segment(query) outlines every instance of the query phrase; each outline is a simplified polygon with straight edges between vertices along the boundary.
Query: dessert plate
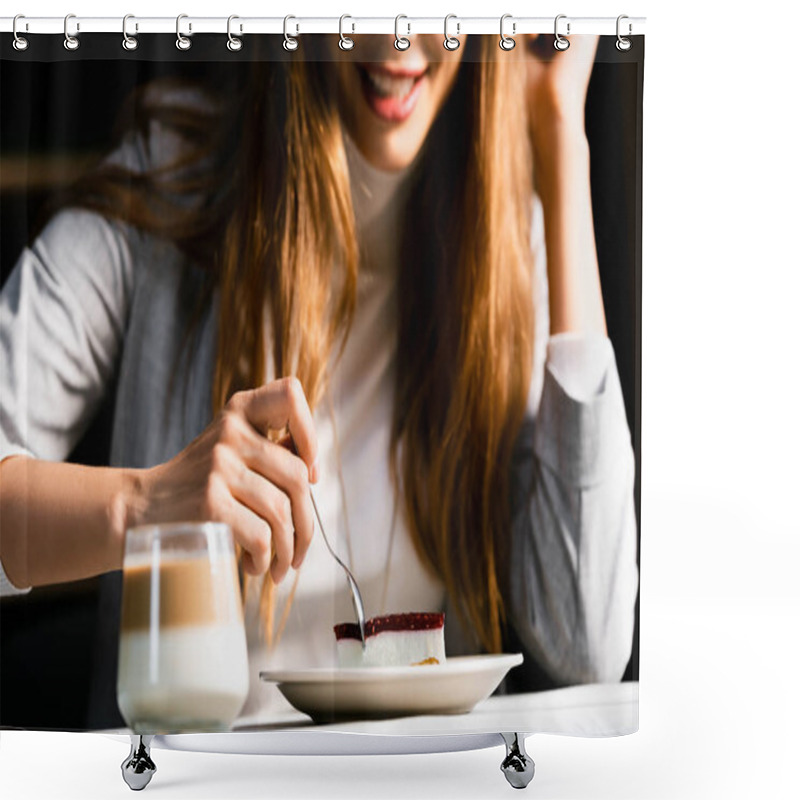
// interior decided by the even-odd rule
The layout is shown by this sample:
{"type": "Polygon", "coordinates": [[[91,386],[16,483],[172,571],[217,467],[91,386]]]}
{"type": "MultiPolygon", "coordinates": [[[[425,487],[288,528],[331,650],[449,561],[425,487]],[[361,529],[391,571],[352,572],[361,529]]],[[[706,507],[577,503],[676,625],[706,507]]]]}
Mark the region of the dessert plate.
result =
{"type": "Polygon", "coordinates": [[[448,658],[444,664],[400,667],[335,668],[314,668],[291,671],[287,670],[261,671],[260,676],[263,681],[277,683],[279,690],[296,709],[309,715],[317,724],[352,719],[374,719],[423,714],[456,714],[469,712],[478,703],[490,696],[511,668],[523,662],[522,654],[500,654],[448,658]]]}

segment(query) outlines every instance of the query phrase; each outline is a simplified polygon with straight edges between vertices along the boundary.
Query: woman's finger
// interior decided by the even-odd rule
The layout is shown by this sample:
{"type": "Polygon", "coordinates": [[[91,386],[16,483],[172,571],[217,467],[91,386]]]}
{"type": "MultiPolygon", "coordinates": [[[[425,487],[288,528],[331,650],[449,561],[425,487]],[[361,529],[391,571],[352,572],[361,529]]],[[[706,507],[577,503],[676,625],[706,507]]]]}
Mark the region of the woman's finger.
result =
{"type": "MultiPolygon", "coordinates": [[[[309,548],[314,532],[314,516],[310,498],[308,469],[305,463],[293,452],[264,438],[242,415],[230,410],[222,416],[220,440],[215,447],[214,461],[215,467],[223,476],[225,482],[235,487],[237,498],[263,517],[263,506],[266,490],[257,478],[265,479],[283,491],[291,500],[291,513],[294,532],[292,567],[299,568],[309,548]]],[[[291,438],[287,436],[285,440],[291,442],[291,438]]]]}
{"type": "Polygon", "coordinates": [[[261,515],[267,522],[271,530],[272,558],[270,566],[271,575],[275,583],[279,584],[285,577],[293,561],[294,549],[294,532],[290,500],[281,490],[267,481],[263,481],[265,488],[261,515]]]}
{"type": "Polygon", "coordinates": [[[270,569],[275,582],[279,583],[287,572],[293,556],[293,528],[290,500],[282,491],[257,474],[248,469],[235,448],[229,445],[216,445],[212,453],[212,476],[207,485],[206,512],[209,517],[229,524],[235,539],[247,553],[242,565],[250,574],[259,575],[270,569]]]}
{"type": "Polygon", "coordinates": [[[314,516],[310,498],[308,472],[306,465],[297,455],[280,445],[267,440],[257,432],[244,420],[240,420],[228,426],[227,439],[230,445],[223,450],[231,456],[222,459],[226,479],[238,487],[239,499],[259,514],[265,496],[263,487],[255,478],[260,477],[275,485],[290,498],[294,532],[292,568],[298,569],[310,545],[314,531],[314,516]],[[253,471],[249,477],[244,472],[253,471]]]}
{"type": "Polygon", "coordinates": [[[305,464],[299,457],[282,446],[262,439],[251,442],[251,448],[246,450],[244,454],[245,463],[279,488],[289,496],[294,526],[294,553],[291,567],[298,569],[304,558],[314,535],[314,516],[310,498],[309,480],[305,464]]]}
{"type": "Polygon", "coordinates": [[[235,540],[244,550],[242,565],[245,571],[254,576],[263,575],[270,567],[274,545],[272,531],[270,525],[262,518],[245,505],[238,503],[233,496],[229,511],[224,516],[221,521],[227,522],[230,526],[235,540]]]}
{"type": "MultiPolygon", "coordinates": [[[[297,568],[303,560],[313,533],[313,525],[307,509],[308,497],[295,501],[278,486],[247,466],[246,462],[242,461],[236,475],[229,478],[230,489],[234,498],[267,522],[270,528],[273,542],[274,559],[271,567],[273,577],[277,584],[284,578],[290,566],[297,568]]],[[[296,471],[305,470],[305,466],[298,459],[294,459],[296,471]]]]}
{"type": "Polygon", "coordinates": [[[279,430],[288,427],[296,446],[298,454],[306,465],[309,473],[309,480],[313,483],[318,479],[318,445],[311,412],[300,383],[295,377],[289,377],[272,382],[256,389],[236,393],[229,404],[233,409],[241,411],[254,428],[266,436],[269,430],[279,430]]]}

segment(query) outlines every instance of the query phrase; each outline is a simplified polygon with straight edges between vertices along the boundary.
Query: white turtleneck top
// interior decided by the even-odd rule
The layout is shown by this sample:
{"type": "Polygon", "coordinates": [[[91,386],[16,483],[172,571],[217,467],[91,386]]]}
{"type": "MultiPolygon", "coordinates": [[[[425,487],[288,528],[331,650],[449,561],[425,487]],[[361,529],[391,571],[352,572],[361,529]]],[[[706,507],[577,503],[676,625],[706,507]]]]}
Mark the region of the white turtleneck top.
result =
{"type": "MultiPolygon", "coordinates": [[[[20,258],[0,297],[0,459],[18,453],[55,461],[67,458],[115,378],[118,384],[111,452],[111,465],[146,467],[169,460],[211,421],[210,393],[216,336],[216,302],[201,320],[191,364],[178,370],[188,392],[167,392],[187,321],[179,296],[194,268],[170,245],[87,211],[69,210],[59,213],[20,258]]],[[[632,451],[612,348],[605,337],[549,336],[542,210],[537,204],[532,229],[536,274],[536,348],[528,411],[515,483],[522,487],[513,528],[510,618],[530,658],[561,683],[620,679],[630,654],[637,585],[632,451]]],[[[409,190],[410,169],[388,174],[372,167],[349,140],[347,154],[361,256],[355,317],[341,360],[333,372],[328,397],[314,413],[321,457],[321,479],[313,489],[331,544],[357,576],[368,616],[392,612],[449,609],[442,581],[422,568],[400,511],[392,521],[395,503],[389,472],[389,442],[396,358],[396,293],[401,213],[409,190]]],[[[317,534],[298,573],[291,571],[279,588],[275,624],[278,629],[291,592],[295,593],[278,642],[270,648],[264,640],[258,610],[258,583],[253,581],[244,605],[252,686],[239,723],[277,720],[289,706],[274,686],[259,681],[260,670],[328,665],[335,662],[334,624],[354,618],[347,583],[317,534]]],[[[115,155],[118,160],[140,170],[148,161],[141,141],[131,140],[115,155]]],[[[446,626],[450,654],[468,647],[453,614],[448,614],[446,626]]],[[[176,144],[164,133],[151,151],[169,157],[176,144]]],[[[21,591],[9,583],[0,565],[0,590],[6,594],[21,591]]]]}

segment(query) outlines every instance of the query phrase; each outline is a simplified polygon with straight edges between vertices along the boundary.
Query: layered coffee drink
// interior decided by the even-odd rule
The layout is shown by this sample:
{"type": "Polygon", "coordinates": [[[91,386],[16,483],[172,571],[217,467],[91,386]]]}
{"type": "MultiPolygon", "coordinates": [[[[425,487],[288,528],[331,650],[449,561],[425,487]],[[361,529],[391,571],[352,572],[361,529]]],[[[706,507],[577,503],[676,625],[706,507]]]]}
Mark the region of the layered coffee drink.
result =
{"type": "Polygon", "coordinates": [[[248,661],[237,570],[231,535],[227,526],[205,523],[136,529],[128,533],[123,571],[123,588],[117,692],[119,708],[128,725],[137,733],[227,730],[245,702],[248,690],[248,661]]]}

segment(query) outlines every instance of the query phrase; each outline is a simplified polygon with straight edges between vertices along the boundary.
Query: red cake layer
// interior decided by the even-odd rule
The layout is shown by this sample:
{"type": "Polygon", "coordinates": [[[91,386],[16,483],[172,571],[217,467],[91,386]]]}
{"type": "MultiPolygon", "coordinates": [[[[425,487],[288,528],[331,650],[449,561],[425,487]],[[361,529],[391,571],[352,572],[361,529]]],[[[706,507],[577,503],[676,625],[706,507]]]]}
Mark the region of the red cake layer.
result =
{"type": "MultiPolygon", "coordinates": [[[[394,631],[398,632],[432,630],[442,628],[444,624],[444,614],[432,612],[416,612],[385,615],[372,618],[366,621],[365,626],[366,637],[368,638],[384,631],[394,631]]],[[[334,626],[334,630],[337,641],[341,639],[351,639],[360,640],[360,631],[357,623],[341,623],[334,626]]]]}

